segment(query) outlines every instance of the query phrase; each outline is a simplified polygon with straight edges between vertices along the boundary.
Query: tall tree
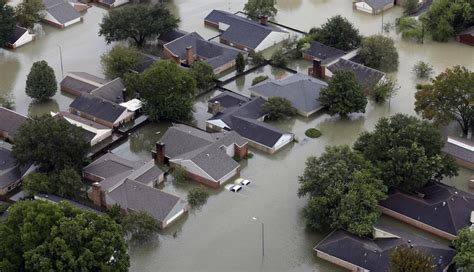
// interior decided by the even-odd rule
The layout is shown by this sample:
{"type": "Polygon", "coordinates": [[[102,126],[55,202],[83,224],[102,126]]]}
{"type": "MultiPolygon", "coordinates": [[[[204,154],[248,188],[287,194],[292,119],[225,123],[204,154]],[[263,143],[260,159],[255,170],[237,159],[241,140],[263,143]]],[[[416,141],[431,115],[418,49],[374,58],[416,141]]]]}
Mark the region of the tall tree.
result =
{"type": "Polygon", "coordinates": [[[164,5],[156,5],[152,6],[144,5],[132,5],[117,9],[111,10],[101,21],[99,35],[104,36],[107,43],[123,40],[132,39],[138,47],[143,46],[148,38],[152,38],[158,36],[159,34],[168,32],[177,27],[180,19],[174,17],[165,7],[164,5]]]}
{"type": "Polygon", "coordinates": [[[319,28],[315,28],[311,29],[309,35],[311,38],[311,40],[315,40],[320,42],[326,45],[334,47],[345,51],[357,48],[359,47],[362,39],[362,37],[359,33],[359,30],[354,27],[347,19],[339,15],[327,19],[329,20],[319,28]]]}
{"type": "Polygon", "coordinates": [[[456,250],[456,254],[454,258],[455,263],[457,268],[462,269],[459,271],[470,271],[474,265],[474,232],[469,228],[465,228],[458,233],[458,237],[452,242],[456,250]]]}
{"type": "Polygon", "coordinates": [[[79,127],[70,124],[66,121],[46,115],[45,116],[34,118],[19,128],[12,150],[13,155],[20,164],[24,164],[32,162],[40,166],[40,170],[44,172],[50,172],[54,170],[61,170],[70,167],[77,170],[82,169],[86,160],[86,157],[90,149],[90,144],[85,140],[83,132],[79,127]]]}
{"type": "Polygon", "coordinates": [[[425,121],[421,121],[414,117],[401,114],[397,114],[389,118],[381,118],[376,125],[374,132],[363,132],[354,144],[354,149],[360,152],[379,169],[382,174],[382,179],[387,186],[396,186],[409,191],[413,191],[423,186],[430,181],[439,181],[445,176],[453,176],[457,174],[457,169],[452,158],[440,152],[444,142],[437,128],[425,121]]]}
{"type": "Polygon", "coordinates": [[[216,77],[213,70],[212,66],[206,62],[202,61],[195,61],[191,66],[189,71],[196,81],[197,84],[197,88],[201,90],[205,90],[214,85],[216,77]]]}
{"type": "Polygon", "coordinates": [[[300,187],[298,191],[298,197],[309,196],[309,202],[304,211],[304,216],[309,227],[314,229],[333,228],[343,228],[356,235],[363,236],[372,233],[374,225],[379,217],[378,202],[385,198],[387,189],[379,178],[379,172],[360,154],[351,150],[348,146],[337,146],[335,147],[327,147],[325,152],[319,158],[309,157],[306,162],[306,167],[303,175],[299,177],[300,187]]]}
{"type": "Polygon", "coordinates": [[[351,71],[336,71],[328,84],[328,87],[321,91],[319,99],[323,106],[327,107],[330,114],[333,115],[337,114],[344,116],[354,112],[360,112],[365,113],[365,108],[367,104],[367,99],[363,92],[354,75],[351,71]]]}
{"type": "Polygon", "coordinates": [[[395,47],[393,39],[386,37],[382,35],[373,35],[363,39],[359,53],[363,64],[369,67],[387,72],[392,72],[397,70],[399,62],[399,56],[396,47],[395,47]]]}
{"type": "Polygon", "coordinates": [[[107,78],[114,79],[118,77],[122,77],[132,69],[138,65],[140,61],[140,54],[136,49],[132,47],[127,47],[119,45],[113,47],[109,52],[105,53],[101,56],[101,61],[102,67],[107,78]]]}
{"type": "Polygon", "coordinates": [[[474,109],[470,103],[474,97],[474,73],[464,67],[458,66],[447,69],[436,77],[431,84],[423,85],[415,95],[416,100],[415,105],[415,111],[422,114],[423,117],[430,120],[434,120],[438,124],[446,124],[451,121],[455,120],[460,126],[464,135],[468,134],[471,125],[474,120],[474,109]]]}
{"type": "Polygon", "coordinates": [[[419,43],[423,43],[424,39],[425,29],[424,23],[422,20],[418,20],[412,17],[401,17],[396,27],[396,31],[397,33],[401,33],[402,38],[406,40],[413,40],[419,43]]]}
{"type": "Polygon", "coordinates": [[[141,94],[144,100],[144,110],[151,120],[157,121],[162,119],[175,120],[186,120],[191,117],[193,109],[193,101],[196,91],[196,82],[190,73],[180,68],[176,63],[169,61],[157,61],[142,74],[134,76],[134,80],[125,80],[126,87],[141,94]]]}
{"type": "Polygon", "coordinates": [[[237,73],[242,73],[245,69],[245,60],[243,54],[239,53],[236,58],[236,69],[237,73]]]}
{"type": "Polygon", "coordinates": [[[404,3],[404,15],[410,15],[414,13],[417,10],[418,6],[418,0],[406,0],[404,3]]]}
{"type": "Polygon", "coordinates": [[[40,173],[34,173],[27,176],[24,181],[23,188],[29,195],[34,195],[41,193],[54,194],[62,197],[71,198],[85,198],[85,189],[80,176],[77,172],[78,171],[71,168],[66,168],[62,170],[56,170],[53,172],[48,174],[40,173]]]}
{"type": "Polygon", "coordinates": [[[277,13],[278,10],[275,6],[276,1],[272,0],[248,0],[244,7],[244,10],[250,18],[255,19],[257,19],[263,17],[274,17],[277,13]]]}
{"type": "Polygon", "coordinates": [[[474,2],[471,0],[458,0],[454,1],[450,0],[437,0],[432,4],[424,17],[427,25],[427,30],[431,33],[433,40],[441,42],[447,42],[452,37],[466,28],[474,24],[474,2]]]}
{"type": "Polygon", "coordinates": [[[129,263],[129,258],[121,227],[107,216],[79,210],[66,202],[56,204],[45,201],[20,201],[10,207],[7,218],[0,226],[0,271],[128,271],[129,263]]]}
{"type": "Polygon", "coordinates": [[[436,272],[436,267],[433,256],[426,253],[420,250],[410,248],[404,245],[401,245],[392,250],[390,257],[390,266],[387,272],[436,272]]]}
{"type": "Polygon", "coordinates": [[[20,26],[27,28],[33,28],[34,24],[39,23],[43,16],[42,10],[44,10],[44,5],[42,0],[23,0],[16,8],[16,20],[20,26]]]}
{"type": "Polygon", "coordinates": [[[2,47],[7,43],[8,39],[12,33],[13,33],[16,21],[15,21],[13,8],[6,4],[6,0],[0,0],[0,47],[2,47]]]}
{"type": "Polygon", "coordinates": [[[27,95],[32,98],[39,101],[47,99],[55,95],[58,87],[54,71],[48,64],[46,61],[43,60],[33,63],[30,72],[27,77],[26,86],[25,90],[27,95]]]}

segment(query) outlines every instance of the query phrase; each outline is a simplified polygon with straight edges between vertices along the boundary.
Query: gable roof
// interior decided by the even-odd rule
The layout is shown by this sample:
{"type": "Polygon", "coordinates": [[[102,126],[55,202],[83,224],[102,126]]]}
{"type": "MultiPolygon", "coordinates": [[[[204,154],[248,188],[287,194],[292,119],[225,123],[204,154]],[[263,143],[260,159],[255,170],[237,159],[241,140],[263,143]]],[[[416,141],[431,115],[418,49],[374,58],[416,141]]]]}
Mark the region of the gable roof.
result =
{"type": "Polygon", "coordinates": [[[99,98],[101,98],[118,104],[124,102],[123,93],[125,89],[123,82],[120,78],[117,78],[96,89],[92,91],[91,90],[91,94],[99,98]]]}
{"type": "Polygon", "coordinates": [[[143,161],[131,161],[126,159],[122,157],[109,152],[102,156],[83,168],[83,172],[95,175],[106,179],[131,170],[139,168],[146,163],[143,161]]]}
{"type": "Polygon", "coordinates": [[[327,87],[327,83],[318,79],[301,74],[295,74],[283,79],[277,80],[266,80],[248,89],[249,90],[262,96],[267,98],[274,97],[282,97],[288,99],[296,109],[302,112],[312,112],[321,109],[322,106],[318,99],[321,90],[327,87]]]}
{"type": "Polygon", "coordinates": [[[385,75],[385,73],[375,69],[362,65],[352,61],[341,58],[336,62],[328,66],[328,69],[333,73],[336,71],[352,71],[354,74],[357,80],[362,87],[369,87],[373,84],[378,83],[385,75]]]}
{"type": "Polygon", "coordinates": [[[474,195],[457,189],[457,188],[440,183],[429,183],[418,191],[421,195],[413,195],[394,188],[390,189],[388,197],[378,204],[383,207],[401,214],[440,230],[456,236],[459,230],[470,225],[471,212],[474,212],[474,195]]]}
{"type": "Polygon", "coordinates": [[[363,0],[363,2],[365,2],[374,9],[376,10],[380,10],[384,8],[385,6],[389,4],[393,4],[395,2],[392,0],[363,0]]]}
{"type": "Polygon", "coordinates": [[[43,0],[43,3],[47,12],[53,17],[61,24],[64,24],[73,20],[77,19],[81,17],[81,14],[75,10],[73,6],[68,2],[63,0],[43,0]]]}
{"type": "Polygon", "coordinates": [[[161,35],[157,38],[161,41],[165,43],[168,43],[177,39],[189,33],[185,31],[180,29],[174,29],[166,33],[160,34],[161,35]]]}
{"type": "Polygon", "coordinates": [[[246,18],[221,10],[214,10],[206,16],[205,21],[207,21],[216,24],[222,23],[230,26],[220,36],[226,40],[254,49],[271,33],[275,31],[285,33],[287,32],[275,26],[264,25],[246,18]]]}
{"type": "Polygon", "coordinates": [[[83,112],[103,120],[111,122],[115,122],[127,109],[124,107],[112,102],[87,94],[83,94],[75,99],[70,105],[70,108],[83,112]]]}
{"type": "Polygon", "coordinates": [[[468,162],[473,163],[474,163],[474,144],[473,142],[469,142],[459,138],[448,137],[447,141],[442,149],[442,151],[450,155],[468,162]]]}
{"type": "Polygon", "coordinates": [[[454,250],[447,246],[436,243],[435,242],[400,230],[389,226],[378,225],[375,227],[382,231],[387,232],[393,237],[389,238],[378,238],[372,239],[359,237],[342,230],[336,230],[323,239],[313,250],[320,251],[329,255],[371,271],[387,271],[390,264],[390,255],[392,250],[399,246],[406,246],[423,251],[428,254],[432,255],[434,259],[433,265],[436,265],[435,272],[442,272],[451,262],[455,254],[454,250]]]}
{"type": "Polygon", "coordinates": [[[137,66],[132,69],[132,71],[139,73],[141,73],[143,72],[154,64],[158,59],[158,58],[153,56],[142,53],[140,53],[141,59],[137,66]]]}
{"type": "Polygon", "coordinates": [[[13,31],[7,39],[7,43],[12,45],[16,43],[24,34],[28,32],[28,30],[27,29],[16,25],[13,31]]]}
{"type": "Polygon", "coordinates": [[[94,90],[102,86],[108,82],[107,80],[95,76],[84,72],[69,72],[67,75],[60,83],[61,88],[66,88],[77,92],[84,93],[90,93],[94,90]]]}
{"type": "Polygon", "coordinates": [[[32,165],[31,163],[24,166],[20,166],[13,157],[11,150],[11,145],[7,143],[0,141],[0,189],[3,189],[20,180],[30,167],[32,165]]]}
{"type": "Polygon", "coordinates": [[[225,91],[210,100],[207,102],[212,103],[219,102],[222,107],[227,108],[228,108],[236,106],[241,105],[251,100],[251,99],[242,95],[235,93],[227,91],[225,91]]]}
{"type": "Polygon", "coordinates": [[[8,109],[0,106],[0,131],[6,132],[9,136],[13,138],[15,137],[20,126],[27,122],[29,118],[18,113],[8,109]]]}
{"type": "Polygon", "coordinates": [[[313,41],[310,46],[311,47],[307,49],[305,53],[315,58],[321,59],[321,63],[325,65],[330,63],[335,60],[345,55],[347,53],[337,48],[336,48],[328,46],[316,41],[313,41]]]}

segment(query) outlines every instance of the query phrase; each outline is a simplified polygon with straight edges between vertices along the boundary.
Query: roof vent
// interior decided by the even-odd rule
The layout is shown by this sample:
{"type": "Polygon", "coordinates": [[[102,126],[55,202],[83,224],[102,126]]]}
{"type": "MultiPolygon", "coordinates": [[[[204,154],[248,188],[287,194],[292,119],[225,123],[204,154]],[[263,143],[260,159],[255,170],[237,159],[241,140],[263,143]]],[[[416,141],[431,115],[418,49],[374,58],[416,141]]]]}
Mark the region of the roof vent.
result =
{"type": "Polygon", "coordinates": [[[444,206],[442,207],[446,206],[446,202],[443,201],[442,205],[444,206]]]}
{"type": "Polygon", "coordinates": [[[410,238],[407,242],[410,244],[411,242],[410,238]]]}
{"type": "Polygon", "coordinates": [[[210,157],[210,154],[206,154],[207,157],[210,157]]]}
{"type": "Polygon", "coordinates": [[[458,192],[457,191],[454,192],[457,196],[458,192]]]}

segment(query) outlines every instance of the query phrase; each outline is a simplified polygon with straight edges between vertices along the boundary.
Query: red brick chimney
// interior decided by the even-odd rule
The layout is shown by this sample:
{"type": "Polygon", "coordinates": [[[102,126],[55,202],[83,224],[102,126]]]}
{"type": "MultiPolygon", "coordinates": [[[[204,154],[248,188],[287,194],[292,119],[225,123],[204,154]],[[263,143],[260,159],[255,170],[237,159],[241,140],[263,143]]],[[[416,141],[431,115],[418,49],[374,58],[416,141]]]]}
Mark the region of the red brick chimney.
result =
{"type": "Polygon", "coordinates": [[[321,60],[316,58],[314,59],[313,60],[313,67],[309,69],[309,75],[319,79],[325,79],[325,74],[326,66],[321,64],[321,60]]]}
{"type": "Polygon", "coordinates": [[[90,198],[94,204],[95,205],[100,207],[105,206],[105,203],[103,201],[101,186],[99,182],[96,182],[92,184],[92,190],[90,196],[90,198]]]}
{"type": "Polygon", "coordinates": [[[165,163],[165,144],[161,142],[157,142],[156,145],[156,149],[154,153],[154,158],[156,162],[160,165],[166,164],[165,163]]]}
{"type": "Polygon", "coordinates": [[[268,17],[266,16],[260,16],[260,23],[263,25],[268,25],[268,17]]]}
{"type": "Polygon", "coordinates": [[[190,66],[193,64],[194,60],[194,54],[192,46],[188,46],[187,48],[186,46],[186,64],[190,66]]]}

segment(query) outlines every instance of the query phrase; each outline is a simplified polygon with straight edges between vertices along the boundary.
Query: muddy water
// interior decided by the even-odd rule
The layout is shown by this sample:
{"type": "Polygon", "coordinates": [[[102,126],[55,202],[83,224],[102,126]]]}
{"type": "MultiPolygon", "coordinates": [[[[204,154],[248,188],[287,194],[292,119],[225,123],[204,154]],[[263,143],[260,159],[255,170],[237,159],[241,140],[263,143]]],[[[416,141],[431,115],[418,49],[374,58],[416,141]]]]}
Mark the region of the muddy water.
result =
{"type": "MultiPolygon", "coordinates": [[[[400,88],[390,104],[378,105],[370,103],[365,114],[353,115],[350,119],[342,120],[322,113],[308,119],[298,118],[277,125],[296,134],[299,141],[271,156],[256,151],[254,158],[243,163],[242,176],[254,182],[237,195],[225,190],[213,191],[206,205],[199,210],[191,212],[186,218],[160,235],[159,242],[131,248],[131,271],[341,271],[340,269],[316,258],[311,249],[327,234],[307,232],[300,213],[307,200],[296,197],[298,185],[297,176],[304,170],[304,161],[308,156],[321,154],[327,145],[352,144],[360,132],[373,128],[378,118],[400,112],[414,114],[414,87],[417,82],[410,70],[419,59],[433,64],[436,74],[447,67],[458,64],[474,69],[473,48],[453,42],[444,44],[428,42],[422,45],[402,41],[393,33],[400,56],[399,70],[392,75],[397,78],[400,88]],[[318,139],[304,139],[304,131],[310,127],[318,127],[324,135],[318,139]],[[265,257],[261,256],[261,234],[260,223],[252,220],[253,215],[265,223],[265,257]]],[[[55,70],[59,81],[61,74],[57,44],[62,46],[65,71],[83,71],[100,74],[99,56],[108,49],[102,38],[97,36],[98,22],[106,11],[93,6],[85,16],[84,23],[62,30],[45,27],[46,36],[13,52],[0,52],[0,93],[11,94],[15,99],[17,110],[23,113],[38,114],[59,109],[66,109],[71,98],[58,93],[50,103],[34,105],[24,93],[24,81],[33,61],[45,58],[55,70]]],[[[364,35],[380,33],[383,16],[374,16],[352,11],[350,0],[278,0],[279,11],[276,21],[304,30],[325,22],[327,18],[339,14],[346,17],[357,26],[364,35]]],[[[181,27],[188,31],[196,31],[209,38],[215,35],[216,31],[204,27],[203,18],[214,8],[233,11],[242,9],[244,0],[176,0],[168,7],[181,18],[181,27]]],[[[159,139],[169,124],[151,124],[135,133],[129,140],[113,152],[132,158],[149,158],[154,142],[159,139]]],[[[273,78],[282,76],[283,71],[266,67],[225,87],[245,94],[254,76],[266,74],[273,78]]],[[[205,124],[207,99],[219,93],[213,92],[199,98],[196,104],[196,124],[202,128],[205,124]]],[[[445,181],[467,190],[466,180],[473,173],[462,168],[460,177],[445,181]]],[[[194,185],[175,186],[168,180],[162,190],[185,196],[188,189],[194,185]]],[[[384,14],[384,22],[393,21],[402,14],[397,6],[384,14]]],[[[310,63],[302,61],[291,63],[293,68],[304,72],[310,63]]],[[[411,227],[383,218],[382,222],[399,225],[411,231],[411,227]]]]}

